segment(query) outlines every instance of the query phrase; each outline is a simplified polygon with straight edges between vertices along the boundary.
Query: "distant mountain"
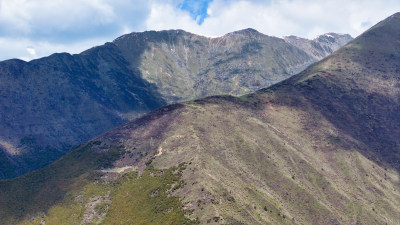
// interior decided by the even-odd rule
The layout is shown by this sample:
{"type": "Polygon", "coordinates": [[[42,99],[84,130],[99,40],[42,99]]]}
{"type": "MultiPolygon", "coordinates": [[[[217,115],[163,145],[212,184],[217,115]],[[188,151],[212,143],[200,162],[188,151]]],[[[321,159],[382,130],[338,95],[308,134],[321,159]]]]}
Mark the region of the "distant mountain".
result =
{"type": "Polygon", "coordinates": [[[0,160],[0,178],[6,178],[13,177],[44,166],[58,158],[74,146],[141,114],[166,104],[157,91],[155,86],[142,79],[138,74],[130,69],[128,64],[114,44],[107,44],[99,48],[93,49],[90,55],[80,54],[82,55],[57,54],[27,63],[19,60],[8,60],[0,63],[0,160]]]}
{"type": "Polygon", "coordinates": [[[331,53],[343,46],[349,42],[353,39],[350,35],[346,34],[326,33],[327,34],[320,35],[316,38],[312,40],[302,38],[294,36],[285,36],[284,39],[287,42],[299,48],[316,59],[316,60],[320,60],[331,53]]]}
{"type": "MultiPolygon", "coordinates": [[[[116,126],[133,119],[144,113],[170,103],[218,94],[244,94],[273,84],[298,72],[314,62],[316,58],[281,39],[264,35],[251,29],[231,33],[219,38],[209,38],[189,33],[181,30],[135,33],[125,35],[110,43],[90,49],[77,55],[71,55],[66,53],[56,54],[29,62],[18,60],[7,60],[0,63],[0,179],[13,177],[44,166],[58,158],[74,146],[78,145],[116,126]]],[[[325,55],[336,48],[331,48],[325,55]]],[[[332,39],[332,43],[338,42],[332,39]]]]}
{"type": "Polygon", "coordinates": [[[73,223],[134,224],[383,224],[400,224],[400,186],[399,182],[400,138],[400,84],[400,12],[378,24],[336,52],[298,74],[269,88],[239,97],[219,96],[166,106],[111,131],[73,150],[51,165],[18,178],[0,182],[0,222],[6,224],[40,223],[45,224],[73,223]]]}
{"type": "MultiPolygon", "coordinates": [[[[336,38],[326,39],[325,42],[321,41],[319,46],[314,46],[318,49],[324,47],[324,51],[318,58],[296,45],[279,38],[268,36],[250,28],[227,34],[218,38],[209,38],[197,35],[180,30],[155,32],[155,31],[128,34],[116,39],[113,43],[118,46],[126,59],[131,63],[131,67],[139,68],[143,78],[156,86],[161,94],[168,103],[199,98],[212,95],[226,94],[239,95],[267,87],[273,84],[301,71],[311,64],[335,51],[353,39],[348,35],[341,35],[333,34],[336,38]]],[[[307,50],[312,51],[313,47],[307,50]]]]}

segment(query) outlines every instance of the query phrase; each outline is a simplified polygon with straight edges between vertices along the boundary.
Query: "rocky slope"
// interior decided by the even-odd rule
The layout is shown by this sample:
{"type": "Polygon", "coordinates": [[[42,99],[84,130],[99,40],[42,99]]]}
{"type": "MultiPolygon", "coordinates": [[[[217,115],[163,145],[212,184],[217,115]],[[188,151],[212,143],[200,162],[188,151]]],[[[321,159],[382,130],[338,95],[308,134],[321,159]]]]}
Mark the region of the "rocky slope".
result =
{"type": "Polygon", "coordinates": [[[44,166],[56,159],[74,146],[78,145],[103,132],[152,110],[170,103],[218,94],[242,94],[270,85],[290,76],[316,60],[300,49],[280,39],[264,35],[251,29],[231,33],[219,38],[208,38],[177,30],[154,32],[134,33],[123,36],[110,43],[90,49],[78,55],[72,55],[65,53],[53,55],[29,62],[10,60],[0,63],[0,179],[13,177],[44,166]]]}
{"type": "Polygon", "coordinates": [[[320,35],[316,38],[312,40],[307,39],[294,36],[285,36],[283,39],[287,42],[299,48],[316,59],[316,60],[320,60],[331,53],[343,46],[349,42],[354,38],[347,34],[327,33],[326,34],[320,35]]]}
{"type": "Polygon", "coordinates": [[[133,33],[121,37],[112,42],[119,46],[129,62],[133,62],[133,68],[138,64],[143,78],[156,85],[162,95],[169,103],[178,101],[194,99],[211,95],[226,94],[238,95],[251,92],[271,85],[301,71],[314,62],[328,55],[351,40],[350,36],[333,34],[339,38],[326,40],[330,47],[325,47],[323,52],[320,52],[320,58],[315,57],[311,52],[322,48],[322,44],[305,50],[294,44],[279,38],[264,35],[253,29],[246,29],[237,31],[218,38],[209,38],[192,34],[181,30],[155,32],[133,33]],[[135,50],[142,53],[140,54],[132,54],[135,50]],[[140,59],[131,56],[141,55],[140,59]],[[134,46],[130,43],[139,43],[134,46]],[[138,50],[137,46],[142,46],[138,50]]]}
{"type": "Polygon", "coordinates": [[[15,224],[57,224],[61,222],[86,224],[90,223],[117,224],[141,223],[148,224],[234,224],[400,224],[400,171],[399,162],[400,118],[396,115],[400,108],[399,70],[400,66],[400,12],[378,24],[333,54],[299,74],[269,88],[241,97],[219,96],[163,107],[134,121],[119,127],[70,152],[50,166],[15,179],[0,182],[0,222],[15,224]]]}

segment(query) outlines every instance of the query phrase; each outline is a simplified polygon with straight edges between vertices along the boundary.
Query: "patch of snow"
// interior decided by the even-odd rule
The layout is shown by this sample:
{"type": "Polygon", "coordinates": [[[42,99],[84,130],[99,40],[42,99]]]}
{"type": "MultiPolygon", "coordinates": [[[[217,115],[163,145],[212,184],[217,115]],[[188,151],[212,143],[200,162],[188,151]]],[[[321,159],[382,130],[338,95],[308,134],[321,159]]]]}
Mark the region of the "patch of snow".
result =
{"type": "Polygon", "coordinates": [[[136,167],[132,166],[124,166],[126,167],[117,168],[119,167],[105,169],[101,170],[101,172],[106,173],[122,173],[129,169],[136,170],[136,167]]]}
{"type": "Polygon", "coordinates": [[[325,34],[325,36],[333,38],[336,38],[330,34],[325,34]]]}

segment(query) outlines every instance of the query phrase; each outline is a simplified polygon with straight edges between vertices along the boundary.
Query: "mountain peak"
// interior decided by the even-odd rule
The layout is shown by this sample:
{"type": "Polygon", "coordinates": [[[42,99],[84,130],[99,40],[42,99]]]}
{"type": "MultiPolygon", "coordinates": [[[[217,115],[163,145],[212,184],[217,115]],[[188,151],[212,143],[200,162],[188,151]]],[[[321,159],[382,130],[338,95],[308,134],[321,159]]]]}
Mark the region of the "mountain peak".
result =
{"type": "Polygon", "coordinates": [[[119,42],[125,39],[130,38],[135,38],[157,36],[161,36],[166,34],[171,35],[182,35],[193,34],[191,33],[181,29],[172,29],[170,30],[162,30],[158,31],[152,30],[141,32],[134,32],[123,35],[113,40],[114,43],[119,42]]]}
{"type": "Polygon", "coordinates": [[[225,36],[228,35],[240,34],[243,35],[249,35],[253,36],[255,35],[259,35],[268,36],[260,32],[255,29],[251,28],[247,28],[245,29],[244,29],[232,32],[225,35],[225,36]]]}
{"type": "Polygon", "coordinates": [[[363,33],[365,33],[372,30],[382,27],[388,27],[388,28],[396,30],[400,25],[400,12],[398,12],[381,21],[377,24],[375,25],[365,32],[363,33]]]}
{"type": "Polygon", "coordinates": [[[313,40],[323,39],[324,38],[335,39],[339,38],[348,39],[354,39],[350,36],[352,35],[346,34],[337,33],[331,32],[327,32],[329,33],[324,33],[326,34],[319,35],[315,38],[313,40]]]}
{"type": "Polygon", "coordinates": [[[312,40],[307,39],[291,35],[289,36],[284,36],[283,39],[287,42],[301,49],[310,55],[312,55],[315,59],[319,60],[323,58],[331,53],[335,51],[349,42],[353,39],[349,34],[341,34],[330,32],[331,33],[326,33],[318,36],[312,40]]]}
{"type": "Polygon", "coordinates": [[[255,29],[251,28],[247,28],[245,29],[240,30],[237,32],[242,32],[245,33],[243,32],[252,33],[261,33],[255,29]]]}
{"type": "Polygon", "coordinates": [[[386,19],[388,19],[395,18],[400,19],[400,12],[396,12],[398,13],[395,13],[386,19]]]}

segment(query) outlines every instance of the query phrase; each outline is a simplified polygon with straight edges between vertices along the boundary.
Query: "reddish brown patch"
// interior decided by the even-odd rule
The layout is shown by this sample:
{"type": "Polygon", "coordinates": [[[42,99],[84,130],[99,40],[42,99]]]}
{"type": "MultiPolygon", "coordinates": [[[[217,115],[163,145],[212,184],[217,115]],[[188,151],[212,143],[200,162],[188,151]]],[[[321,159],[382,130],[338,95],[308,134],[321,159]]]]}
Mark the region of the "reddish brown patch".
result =
{"type": "Polygon", "coordinates": [[[327,74],[325,73],[320,73],[319,76],[325,79],[327,78],[327,74]]]}
{"type": "Polygon", "coordinates": [[[267,100],[263,100],[265,101],[263,102],[268,104],[269,109],[274,110],[275,110],[275,109],[273,105],[269,99],[265,99],[267,100]]]}

